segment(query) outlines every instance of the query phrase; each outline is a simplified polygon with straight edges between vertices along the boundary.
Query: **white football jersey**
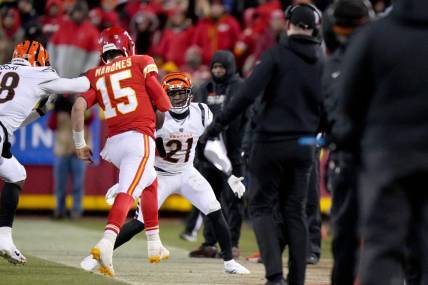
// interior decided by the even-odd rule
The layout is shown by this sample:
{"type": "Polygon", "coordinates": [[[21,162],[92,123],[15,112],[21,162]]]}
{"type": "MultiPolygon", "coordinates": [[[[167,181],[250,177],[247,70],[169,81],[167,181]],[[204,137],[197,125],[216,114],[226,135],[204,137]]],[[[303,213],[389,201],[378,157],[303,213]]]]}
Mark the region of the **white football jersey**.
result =
{"type": "Polygon", "coordinates": [[[42,98],[49,95],[45,90],[40,87],[40,84],[49,81],[59,78],[57,73],[52,67],[37,67],[10,64],[0,65],[0,120],[11,135],[22,123],[32,111],[38,101],[42,98]]]}
{"type": "Polygon", "coordinates": [[[191,103],[189,107],[189,114],[184,120],[177,120],[173,118],[169,112],[165,112],[165,120],[163,126],[156,133],[158,152],[163,152],[167,155],[164,157],[156,156],[155,162],[155,166],[160,171],[164,171],[172,174],[181,173],[189,167],[192,167],[195,155],[195,151],[199,138],[203,133],[206,127],[212,122],[213,116],[207,105],[202,103],[191,103]],[[162,148],[163,145],[163,150],[158,148],[162,148]]]}

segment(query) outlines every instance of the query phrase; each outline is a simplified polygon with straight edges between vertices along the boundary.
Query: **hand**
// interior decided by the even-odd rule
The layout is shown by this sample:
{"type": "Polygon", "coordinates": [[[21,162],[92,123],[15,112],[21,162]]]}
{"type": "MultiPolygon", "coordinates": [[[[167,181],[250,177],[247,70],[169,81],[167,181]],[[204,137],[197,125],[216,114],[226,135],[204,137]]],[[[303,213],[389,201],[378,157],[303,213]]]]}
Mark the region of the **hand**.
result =
{"type": "Polygon", "coordinates": [[[55,94],[46,97],[40,100],[36,108],[37,113],[41,116],[44,116],[47,112],[51,110],[53,105],[54,104],[56,99],[56,95],[55,94]]]}
{"type": "Polygon", "coordinates": [[[245,191],[246,190],[244,185],[241,181],[245,180],[244,179],[243,177],[237,177],[233,175],[232,175],[228,178],[227,182],[229,185],[231,189],[238,198],[240,198],[244,195],[245,191]]]}
{"type": "Polygon", "coordinates": [[[213,121],[205,130],[205,131],[201,137],[200,141],[204,144],[207,140],[213,140],[219,137],[222,131],[224,131],[224,129],[225,127],[221,124],[215,121],[213,121]]]}
{"type": "Polygon", "coordinates": [[[77,155],[79,159],[83,160],[85,163],[89,164],[93,163],[92,156],[92,151],[90,147],[89,146],[85,146],[85,147],[77,149],[76,150],[76,155],[77,155]]]}

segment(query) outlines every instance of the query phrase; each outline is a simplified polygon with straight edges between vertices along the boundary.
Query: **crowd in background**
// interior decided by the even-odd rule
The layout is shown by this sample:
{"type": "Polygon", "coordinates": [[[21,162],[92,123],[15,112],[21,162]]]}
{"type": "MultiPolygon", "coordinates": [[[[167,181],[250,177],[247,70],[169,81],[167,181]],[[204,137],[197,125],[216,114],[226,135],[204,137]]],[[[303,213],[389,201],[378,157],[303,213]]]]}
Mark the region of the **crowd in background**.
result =
{"type": "MultiPolygon", "coordinates": [[[[190,73],[196,86],[210,77],[208,65],[214,52],[219,49],[232,51],[236,58],[238,70],[244,77],[248,75],[263,52],[276,43],[278,37],[285,28],[284,9],[295,2],[313,2],[323,11],[333,0],[298,1],[294,0],[246,0],[242,1],[230,0],[155,0],[151,1],[133,0],[102,0],[98,1],[62,0],[35,1],[29,0],[0,1],[1,28],[0,33],[0,64],[7,63],[16,44],[24,39],[34,39],[50,46],[50,50],[65,44],[71,44],[74,53],[62,50],[51,55],[55,67],[62,76],[69,77],[76,75],[73,66],[83,66],[83,71],[97,63],[96,39],[99,32],[106,27],[118,25],[128,30],[136,43],[136,51],[140,54],[148,54],[154,57],[163,72],[179,70],[190,73]],[[73,12],[78,14],[77,19],[72,17],[73,12]],[[83,56],[79,51],[84,50],[83,56]]],[[[382,12],[388,4],[388,0],[372,0],[377,12],[382,12]]]]}

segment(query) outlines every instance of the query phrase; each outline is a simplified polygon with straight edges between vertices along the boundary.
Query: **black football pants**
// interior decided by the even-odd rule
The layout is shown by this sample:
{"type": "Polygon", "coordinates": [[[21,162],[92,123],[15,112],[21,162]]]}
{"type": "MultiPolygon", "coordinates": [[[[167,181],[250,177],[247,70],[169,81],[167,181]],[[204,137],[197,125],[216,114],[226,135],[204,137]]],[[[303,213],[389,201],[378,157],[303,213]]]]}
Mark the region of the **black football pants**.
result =
{"type": "Polygon", "coordinates": [[[362,206],[362,225],[364,241],[364,248],[361,260],[361,285],[402,285],[406,260],[406,245],[410,238],[415,249],[410,249],[418,254],[413,256],[416,260],[417,267],[421,270],[419,284],[424,285],[428,284],[428,193],[426,183],[428,171],[409,174],[382,185],[377,183],[377,178],[372,174],[362,174],[361,183],[369,186],[359,188],[362,206]]]}
{"type": "MultiPolygon", "coordinates": [[[[243,217],[243,207],[240,199],[236,198],[227,184],[226,176],[209,162],[201,162],[199,165],[199,172],[205,177],[212,187],[217,198],[221,204],[222,210],[230,229],[232,242],[232,246],[238,246],[239,242],[243,217]]],[[[218,242],[214,232],[212,224],[209,220],[204,218],[204,229],[203,233],[205,241],[204,241],[203,245],[213,246],[218,242]]]]}
{"type": "Polygon", "coordinates": [[[289,248],[289,268],[288,281],[290,285],[303,285],[305,278],[307,247],[307,223],[305,213],[306,198],[308,191],[310,175],[314,159],[314,148],[307,146],[299,146],[295,140],[286,141],[255,143],[249,160],[249,169],[252,180],[248,195],[249,201],[249,210],[257,241],[265,267],[267,279],[273,281],[282,278],[282,252],[280,242],[280,235],[285,232],[289,248]],[[278,228],[278,224],[274,221],[274,215],[281,215],[285,229],[278,228]],[[273,213],[277,210],[281,213],[273,213]]]}
{"type": "Polygon", "coordinates": [[[342,152],[331,152],[329,160],[327,174],[328,187],[332,195],[331,219],[333,236],[332,245],[332,250],[334,261],[332,272],[332,285],[353,285],[357,274],[358,254],[360,241],[358,227],[358,208],[357,185],[357,175],[356,170],[350,156],[342,152]]]}
{"type": "Polygon", "coordinates": [[[306,212],[308,227],[308,256],[313,254],[320,258],[321,250],[321,223],[320,200],[320,169],[319,150],[317,150],[314,159],[314,165],[312,168],[308,190],[308,194],[306,206],[306,212]]]}

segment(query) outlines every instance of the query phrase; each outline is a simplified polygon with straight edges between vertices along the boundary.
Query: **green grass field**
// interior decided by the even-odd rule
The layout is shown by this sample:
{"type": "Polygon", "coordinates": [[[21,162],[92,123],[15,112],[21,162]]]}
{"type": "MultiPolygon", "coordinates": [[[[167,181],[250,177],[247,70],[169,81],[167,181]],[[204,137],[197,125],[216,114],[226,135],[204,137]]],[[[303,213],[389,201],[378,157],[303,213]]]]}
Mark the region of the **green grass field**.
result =
{"type": "MultiPolygon", "coordinates": [[[[93,284],[263,284],[264,267],[260,264],[255,264],[245,261],[244,257],[255,252],[257,248],[254,235],[250,227],[246,223],[243,227],[240,247],[242,256],[239,260],[253,272],[247,276],[233,276],[223,273],[222,261],[218,259],[194,259],[188,258],[188,252],[197,247],[202,240],[201,232],[196,243],[185,242],[178,238],[179,233],[184,229],[181,220],[171,219],[162,219],[160,223],[161,227],[161,237],[164,244],[171,250],[171,259],[165,263],[157,264],[149,264],[146,260],[145,234],[141,234],[115,252],[114,261],[116,275],[114,279],[95,274],[85,272],[79,268],[80,261],[101,236],[104,225],[106,219],[88,218],[77,221],[51,221],[47,219],[35,218],[18,218],[15,224],[14,233],[15,242],[28,260],[27,264],[23,266],[14,266],[0,258],[0,285],[55,284],[76,284],[80,285],[93,284]]],[[[331,265],[330,248],[330,240],[323,242],[323,258],[318,266],[309,266],[307,284],[328,284],[328,277],[331,265]]]]}

